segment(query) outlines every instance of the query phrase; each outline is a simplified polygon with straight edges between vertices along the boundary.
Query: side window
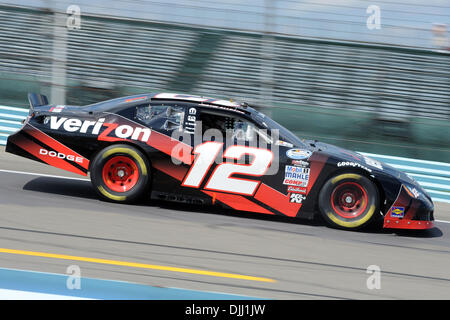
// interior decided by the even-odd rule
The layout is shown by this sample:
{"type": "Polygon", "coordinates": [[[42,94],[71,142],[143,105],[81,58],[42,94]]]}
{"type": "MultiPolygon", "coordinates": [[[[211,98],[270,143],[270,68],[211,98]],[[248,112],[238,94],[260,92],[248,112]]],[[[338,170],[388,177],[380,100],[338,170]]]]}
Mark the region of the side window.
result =
{"type": "Polygon", "coordinates": [[[204,136],[206,131],[211,129],[215,129],[220,131],[221,132],[223,137],[226,137],[227,129],[231,129],[231,118],[220,115],[209,113],[202,111],[201,116],[200,114],[200,119],[202,127],[202,135],[204,136]]]}
{"type": "Polygon", "coordinates": [[[252,141],[257,138],[256,137],[256,131],[257,131],[254,125],[248,121],[246,121],[239,119],[237,119],[233,121],[233,138],[240,140],[248,141],[252,141]]]}
{"type": "Polygon", "coordinates": [[[202,134],[203,136],[208,129],[215,129],[219,130],[222,134],[224,138],[227,137],[238,140],[246,142],[256,142],[256,139],[264,139],[267,143],[271,143],[270,139],[267,138],[267,134],[265,134],[252,122],[246,119],[231,116],[227,116],[204,112],[202,112],[200,119],[202,122],[202,134]]]}
{"type": "Polygon", "coordinates": [[[168,131],[177,130],[181,130],[184,119],[184,113],[185,107],[173,104],[145,104],[147,105],[138,106],[136,109],[136,119],[151,128],[162,129],[168,131]]]}
{"type": "Polygon", "coordinates": [[[136,119],[137,119],[147,125],[149,125],[153,122],[151,121],[154,120],[162,115],[164,115],[166,111],[167,107],[168,106],[158,105],[151,105],[150,104],[146,105],[140,106],[136,108],[136,119]]]}
{"type": "Polygon", "coordinates": [[[167,110],[166,111],[166,118],[167,116],[166,122],[165,122],[163,127],[164,129],[169,131],[174,130],[182,130],[182,126],[184,119],[185,111],[184,113],[185,108],[181,106],[177,106],[176,105],[172,106],[168,106],[167,110]]]}

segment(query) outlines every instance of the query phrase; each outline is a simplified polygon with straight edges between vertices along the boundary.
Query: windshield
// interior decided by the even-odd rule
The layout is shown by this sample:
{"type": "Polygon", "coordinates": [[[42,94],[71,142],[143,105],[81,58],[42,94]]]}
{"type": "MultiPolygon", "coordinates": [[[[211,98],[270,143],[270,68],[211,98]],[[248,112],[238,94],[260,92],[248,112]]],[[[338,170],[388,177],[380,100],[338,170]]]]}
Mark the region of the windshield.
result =
{"type": "Polygon", "coordinates": [[[279,138],[280,140],[284,140],[293,144],[297,146],[306,146],[306,144],[299,138],[290,131],[272,119],[263,114],[263,113],[257,111],[252,115],[254,115],[254,119],[263,126],[269,130],[273,130],[275,129],[279,131],[279,138]]]}

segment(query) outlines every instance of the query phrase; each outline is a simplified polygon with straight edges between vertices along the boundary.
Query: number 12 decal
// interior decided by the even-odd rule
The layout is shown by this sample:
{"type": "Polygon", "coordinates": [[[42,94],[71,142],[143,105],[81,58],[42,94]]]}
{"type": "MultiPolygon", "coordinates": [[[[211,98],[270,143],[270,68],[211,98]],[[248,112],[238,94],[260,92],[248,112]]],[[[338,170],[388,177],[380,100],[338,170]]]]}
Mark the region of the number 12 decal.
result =
{"type": "MultiPolygon", "coordinates": [[[[258,177],[264,175],[269,167],[273,159],[273,153],[269,150],[243,146],[235,145],[227,148],[224,153],[224,158],[239,160],[245,155],[250,155],[254,156],[252,162],[247,165],[231,163],[222,163],[217,166],[206,184],[205,189],[212,190],[236,193],[247,195],[253,195],[260,182],[241,178],[232,178],[231,175],[238,174],[258,177]]],[[[197,156],[182,184],[182,186],[197,188],[200,186],[206,175],[223,146],[223,143],[215,142],[206,142],[197,146],[193,151],[197,156]]]]}

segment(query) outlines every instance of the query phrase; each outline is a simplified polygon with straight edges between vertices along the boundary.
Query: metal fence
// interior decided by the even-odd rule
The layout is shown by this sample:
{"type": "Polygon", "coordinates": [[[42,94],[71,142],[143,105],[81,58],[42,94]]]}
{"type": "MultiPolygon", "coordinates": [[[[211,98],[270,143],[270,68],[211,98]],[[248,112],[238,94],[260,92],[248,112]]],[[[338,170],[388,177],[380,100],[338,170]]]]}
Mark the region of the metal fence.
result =
{"type": "Polygon", "coordinates": [[[27,74],[50,81],[57,61],[62,67],[67,78],[86,85],[93,81],[105,83],[111,87],[128,87],[152,89],[177,89],[194,93],[246,98],[267,105],[292,105],[305,104],[319,108],[345,108],[403,118],[415,118],[450,119],[450,55],[422,50],[418,50],[282,37],[268,37],[262,34],[213,30],[91,17],[84,17],[81,29],[62,34],[54,30],[55,17],[52,13],[33,10],[0,7],[0,45],[1,49],[0,71],[27,74]],[[55,54],[55,50],[61,49],[55,39],[63,37],[66,54],[55,54]]]}
{"type": "Polygon", "coordinates": [[[280,34],[306,38],[338,39],[372,43],[379,43],[427,48],[436,47],[435,35],[432,31],[433,25],[448,23],[450,16],[450,6],[447,0],[412,1],[408,0],[348,0],[344,1],[328,0],[253,0],[242,1],[230,0],[96,0],[89,1],[83,0],[0,0],[0,2],[13,5],[32,6],[65,12],[70,5],[79,5],[83,16],[90,14],[112,16],[123,19],[135,19],[148,20],[173,24],[188,24],[211,28],[242,30],[249,32],[280,34]],[[374,18],[375,10],[379,19],[374,18]]]}
{"type": "MultiPolygon", "coordinates": [[[[385,141],[395,142],[390,150],[411,156],[428,158],[432,149],[434,156],[430,159],[440,159],[447,162],[450,156],[450,55],[433,51],[333,41],[328,41],[217,29],[95,16],[83,16],[81,30],[67,30],[64,23],[67,16],[47,11],[6,6],[0,6],[0,103],[10,105],[25,105],[27,91],[40,91],[50,96],[53,103],[84,104],[127,94],[155,91],[172,91],[238,99],[272,108],[265,110],[283,117],[275,119],[283,124],[289,122],[293,113],[304,118],[291,124],[289,128],[306,136],[324,136],[343,141],[351,140],[365,147],[368,141],[374,145],[383,146],[385,141]],[[338,128],[344,111],[349,121],[338,128]],[[368,127],[380,128],[366,135],[368,127]],[[362,122],[363,117],[371,120],[362,122]],[[384,136],[386,132],[395,134],[384,136]]],[[[367,147],[365,151],[378,151],[367,147]]]]}

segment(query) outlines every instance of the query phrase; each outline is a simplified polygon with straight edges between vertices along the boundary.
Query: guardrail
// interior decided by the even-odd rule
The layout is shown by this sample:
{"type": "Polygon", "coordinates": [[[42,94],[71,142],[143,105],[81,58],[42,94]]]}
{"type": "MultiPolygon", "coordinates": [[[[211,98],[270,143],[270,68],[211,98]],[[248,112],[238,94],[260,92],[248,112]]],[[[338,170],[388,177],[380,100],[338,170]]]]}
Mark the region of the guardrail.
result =
{"type": "Polygon", "coordinates": [[[0,145],[6,145],[6,141],[8,136],[13,133],[20,129],[22,125],[22,120],[25,119],[28,114],[29,110],[22,108],[17,108],[6,106],[0,106],[0,145]]]}
{"type": "Polygon", "coordinates": [[[362,154],[386,163],[400,170],[405,172],[414,178],[429,194],[432,197],[433,201],[450,203],[450,164],[446,163],[431,161],[405,158],[393,156],[373,154],[370,153],[358,152],[362,154]]]}
{"type": "MultiPolygon", "coordinates": [[[[434,201],[450,203],[450,163],[445,163],[432,161],[412,159],[393,156],[375,154],[360,152],[360,153],[386,163],[398,169],[407,173],[415,179],[430,195],[434,201]]],[[[28,115],[28,109],[4,106],[0,106],[0,145],[6,145],[6,141],[8,136],[20,129],[22,125],[21,121],[28,115]]]]}

